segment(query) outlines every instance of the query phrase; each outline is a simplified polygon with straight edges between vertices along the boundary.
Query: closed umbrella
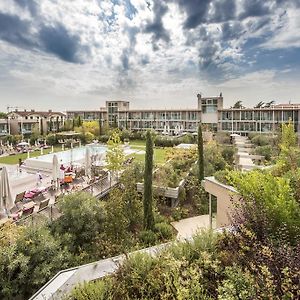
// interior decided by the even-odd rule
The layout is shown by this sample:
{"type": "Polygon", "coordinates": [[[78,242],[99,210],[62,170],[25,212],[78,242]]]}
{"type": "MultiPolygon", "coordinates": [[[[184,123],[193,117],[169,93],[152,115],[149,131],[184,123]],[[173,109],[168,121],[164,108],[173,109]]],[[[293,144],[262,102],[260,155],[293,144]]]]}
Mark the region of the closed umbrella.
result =
{"type": "Polygon", "coordinates": [[[90,150],[87,146],[85,156],[85,175],[89,177],[91,177],[91,157],[90,150]]]}
{"type": "Polygon", "coordinates": [[[52,172],[52,176],[55,188],[59,187],[58,186],[59,172],[59,167],[57,155],[53,155],[52,172]]]}
{"type": "Polygon", "coordinates": [[[3,210],[5,209],[7,211],[11,209],[14,205],[14,202],[12,197],[11,194],[9,182],[8,175],[6,167],[3,167],[2,172],[1,170],[0,187],[0,209],[3,210]]]}

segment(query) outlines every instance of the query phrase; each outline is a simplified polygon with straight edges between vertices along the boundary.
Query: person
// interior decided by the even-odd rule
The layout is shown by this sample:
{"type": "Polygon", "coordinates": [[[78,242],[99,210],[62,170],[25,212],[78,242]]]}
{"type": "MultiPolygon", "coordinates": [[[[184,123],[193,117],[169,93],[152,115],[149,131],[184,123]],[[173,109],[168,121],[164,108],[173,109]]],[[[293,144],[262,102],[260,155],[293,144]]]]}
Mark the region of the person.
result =
{"type": "Polygon", "coordinates": [[[42,182],[43,177],[42,176],[39,170],[37,173],[37,186],[39,186],[42,182]]]}

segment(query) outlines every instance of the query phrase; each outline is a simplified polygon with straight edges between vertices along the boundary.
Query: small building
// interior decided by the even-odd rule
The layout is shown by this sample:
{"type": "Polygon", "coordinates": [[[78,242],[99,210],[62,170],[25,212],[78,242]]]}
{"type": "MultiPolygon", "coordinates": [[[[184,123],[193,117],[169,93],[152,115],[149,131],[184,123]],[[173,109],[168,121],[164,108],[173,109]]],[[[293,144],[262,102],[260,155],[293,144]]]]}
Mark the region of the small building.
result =
{"type": "Polygon", "coordinates": [[[15,135],[17,134],[24,135],[28,134],[32,134],[35,130],[41,134],[44,133],[55,132],[59,131],[59,129],[63,127],[66,117],[64,113],[58,112],[54,112],[51,110],[45,111],[25,110],[19,111],[21,110],[15,110],[7,114],[7,118],[6,122],[7,126],[7,134],[15,135]]]}

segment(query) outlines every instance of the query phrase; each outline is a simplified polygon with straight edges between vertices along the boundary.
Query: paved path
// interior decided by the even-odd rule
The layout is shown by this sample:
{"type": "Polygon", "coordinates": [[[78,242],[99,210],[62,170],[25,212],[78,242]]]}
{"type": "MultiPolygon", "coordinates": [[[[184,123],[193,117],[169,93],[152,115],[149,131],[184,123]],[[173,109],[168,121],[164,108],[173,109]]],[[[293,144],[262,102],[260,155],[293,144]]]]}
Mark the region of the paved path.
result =
{"type": "Polygon", "coordinates": [[[176,230],[178,231],[177,238],[177,239],[182,240],[188,239],[198,232],[200,230],[209,228],[209,215],[202,215],[194,217],[191,218],[183,219],[179,221],[171,223],[176,230]]]}

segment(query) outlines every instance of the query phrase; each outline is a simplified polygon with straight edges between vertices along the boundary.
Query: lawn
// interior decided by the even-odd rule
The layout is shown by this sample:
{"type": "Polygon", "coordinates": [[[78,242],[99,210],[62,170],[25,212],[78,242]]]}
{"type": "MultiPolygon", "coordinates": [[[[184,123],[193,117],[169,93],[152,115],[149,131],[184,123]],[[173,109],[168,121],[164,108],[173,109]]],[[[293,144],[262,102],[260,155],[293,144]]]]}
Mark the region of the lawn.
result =
{"type": "MultiPolygon", "coordinates": [[[[154,163],[157,164],[161,164],[165,163],[166,159],[166,156],[167,148],[154,148],[154,163]]],[[[144,162],[145,158],[145,154],[141,154],[135,153],[131,155],[129,155],[135,157],[135,161],[140,162],[144,162]]],[[[141,149],[142,148],[138,148],[132,147],[134,149],[141,150],[141,149]]],[[[146,148],[142,149],[143,150],[146,150],[144,149],[146,148]]]]}
{"type": "MultiPolygon", "coordinates": [[[[27,160],[27,153],[20,153],[22,154],[10,155],[11,156],[0,157],[0,163],[5,164],[18,164],[20,158],[21,158],[23,162],[26,158],[27,160]]],[[[33,151],[35,152],[31,152],[30,155],[31,158],[34,157],[40,156],[40,151],[33,151]]],[[[54,152],[62,151],[60,146],[56,146],[55,148],[54,146],[54,152]]],[[[44,149],[44,155],[49,153],[51,152],[51,148],[47,149],[44,149]]]]}
{"type": "Polygon", "coordinates": [[[129,144],[131,147],[138,146],[145,146],[146,142],[145,140],[131,140],[129,143],[129,144]]]}

